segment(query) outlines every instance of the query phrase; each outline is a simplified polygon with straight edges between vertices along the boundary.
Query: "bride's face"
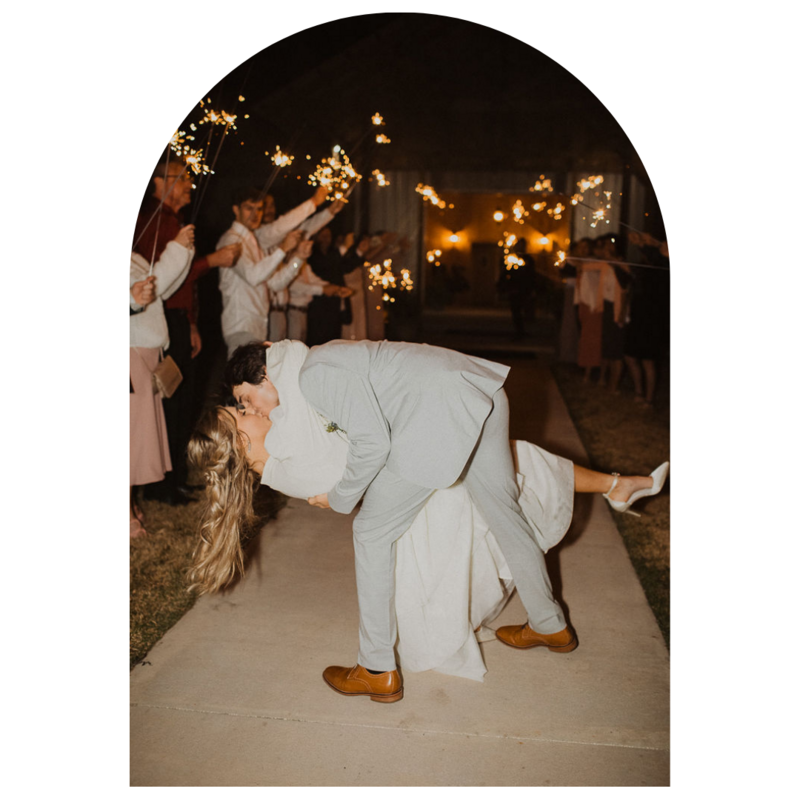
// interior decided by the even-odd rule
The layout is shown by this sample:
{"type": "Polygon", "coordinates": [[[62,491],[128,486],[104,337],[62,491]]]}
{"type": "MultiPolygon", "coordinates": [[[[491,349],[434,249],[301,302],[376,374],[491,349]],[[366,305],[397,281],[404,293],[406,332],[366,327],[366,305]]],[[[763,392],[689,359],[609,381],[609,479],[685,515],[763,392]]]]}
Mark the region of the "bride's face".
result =
{"type": "Polygon", "coordinates": [[[264,439],[272,424],[268,418],[255,415],[245,414],[233,407],[227,407],[224,409],[234,417],[238,431],[247,452],[247,459],[253,466],[257,462],[262,462],[261,466],[263,467],[264,449],[264,439]]]}

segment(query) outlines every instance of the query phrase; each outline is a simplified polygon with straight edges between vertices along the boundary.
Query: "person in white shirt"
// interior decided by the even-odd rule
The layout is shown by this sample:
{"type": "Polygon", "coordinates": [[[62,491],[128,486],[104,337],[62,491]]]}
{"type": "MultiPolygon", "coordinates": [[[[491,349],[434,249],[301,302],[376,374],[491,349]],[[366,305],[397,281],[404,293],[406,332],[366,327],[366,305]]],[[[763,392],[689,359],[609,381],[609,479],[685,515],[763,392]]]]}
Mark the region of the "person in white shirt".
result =
{"type": "MultiPolygon", "coordinates": [[[[314,214],[314,210],[326,200],[328,189],[319,186],[311,198],[280,217],[276,217],[276,205],[273,195],[265,195],[262,223],[255,232],[258,241],[265,253],[269,254],[277,242],[291,230],[296,229],[301,231],[304,237],[309,239],[331,222],[335,215],[340,212],[346,203],[342,200],[336,200],[328,207],[314,214]]],[[[305,314],[302,309],[306,307],[312,296],[320,292],[315,289],[309,295],[307,286],[298,286],[294,293],[294,300],[290,296],[290,289],[271,290],[268,337],[276,341],[286,338],[295,338],[289,331],[290,317],[292,318],[292,330],[296,333],[305,329],[305,314]]],[[[305,278],[301,276],[299,280],[306,282],[309,276],[308,270],[304,270],[305,278]]],[[[300,281],[295,281],[292,286],[300,281]]]]}
{"type": "Polygon", "coordinates": [[[255,234],[261,224],[264,203],[261,191],[251,188],[237,191],[233,208],[235,221],[218,242],[218,249],[228,244],[241,243],[242,253],[233,268],[219,274],[223,308],[221,317],[222,333],[230,355],[239,345],[257,340],[266,340],[269,310],[269,290],[277,291],[288,286],[297,275],[311,249],[311,242],[301,243],[302,231],[292,231],[283,235],[278,246],[266,253],[255,234]]]}
{"type": "Polygon", "coordinates": [[[172,470],[166,425],[161,397],[152,391],[152,374],[158,365],[162,350],[169,348],[169,333],[162,303],[180,287],[189,271],[194,254],[194,225],[181,228],[176,238],[168,243],[157,261],[152,265],[136,251],[131,254],[130,275],[131,314],[130,319],[130,469],[131,502],[130,507],[130,537],[135,538],[147,535],[143,525],[143,517],[134,499],[134,487],[155,483],[164,479],[165,473],[172,470]],[[141,292],[142,283],[149,286],[148,292],[141,292]]]}

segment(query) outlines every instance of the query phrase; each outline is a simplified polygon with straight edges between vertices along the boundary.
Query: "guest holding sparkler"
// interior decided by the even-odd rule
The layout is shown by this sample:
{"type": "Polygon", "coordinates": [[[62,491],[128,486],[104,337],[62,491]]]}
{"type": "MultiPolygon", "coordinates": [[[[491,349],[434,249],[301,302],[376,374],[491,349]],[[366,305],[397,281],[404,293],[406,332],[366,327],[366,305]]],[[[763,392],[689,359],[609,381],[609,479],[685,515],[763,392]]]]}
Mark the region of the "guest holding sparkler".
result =
{"type": "MultiPolygon", "coordinates": [[[[276,246],[289,231],[297,229],[303,233],[303,238],[310,238],[318,231],[330,222],[344,206],[344,200],[336,200],[328,207],[316,213],[313,212],[327,199],[329,189],[320,185],[311,198],[280,217],[276,218],[277,209],[274,197],[270,194],[264,195],[264,207],[261,225],[255,231],[257,241],[266,255],[272,255],[276,246]]],[[[279,340],[289,337],[288,328],[289,307],[290,303],[289,290],[285,287],[277,290],[270,288],[268,333],[270,339],[279,340]]],[[[304,307],[310,298],[301,285],[294,291],[298,301],[296,310],[304,307]]],[[[300,322],[295,313],[295,327],[300,322]]]]}
{"type": "Polygon", "coordinates": [[[164,300],[170,297],[182,283],[189,271],[193,257],[194,226],[190,225],[180,229],[175,239],[166,244],[158,260],[152,266],[140,253],[132,252],[130,268],[130,283],[132,300],[130,320],[130,480],[131,492],[130,515],[130,537],[135,538],[147,535],[143,525],[143,517],[134,498],[134,487],[162,482],[173,465],[171,458],[162,399],[153,392],[152,373],[157,367],[162,350],[171,349],[168,327],[163,308],[164,300]]]}
{"type": "Polygon", "coordinates": [[[230,244],[240,244],[242,252],[233,269],[220,274],[220,289],[222,297],[222,333],[230,355],[239,345],[267,339],[270,306],[269,290],[275,291],[287,287],[297,276],[311,248],[311,242],[301,242],[303,234],[297,229],[285,234],[277,247],[272,247],[270,253],[265,253],[255,233],[261,225],[263,215],[264,199],[262,192],[254,187],[246,187],[235,191],[232,205],[235,221],[219,240],[218,248],[230,244]],[[297,249],[290,259],[286,257],[297,249]]]}
{"type": "MultiPolygon", "coordinates": [[[[195,359],[203,346],[197,325],[198,308],[195,282],[210,269],[232,267],[240,249],[234,244],[202,257],[195,258],[181,284],[175,287],[164,306],[171,347],[170,353],[184,377],[177,390],[164,404],[173,469],[162,483],[148,487],[147,496],[173,505],[180,505],[192,501],[192,489],[187,484],[186,447],[194,425],[195,359]]],[[[182,210],[191,201],[192,179],[185,164],[169,152],[153,172],[148,193],[140,209],[135,229],[133,250],[150,263],[160,258],[168,243],[176,238],[184,222],[182,210]]]]}

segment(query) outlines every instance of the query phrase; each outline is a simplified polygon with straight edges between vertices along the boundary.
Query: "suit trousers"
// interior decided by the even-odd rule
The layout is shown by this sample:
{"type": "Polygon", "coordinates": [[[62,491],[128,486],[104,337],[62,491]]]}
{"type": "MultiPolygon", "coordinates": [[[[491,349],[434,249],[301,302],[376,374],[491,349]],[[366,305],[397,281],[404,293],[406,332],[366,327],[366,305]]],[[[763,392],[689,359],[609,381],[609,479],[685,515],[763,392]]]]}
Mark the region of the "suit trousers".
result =
{"type": "MultiPolygon", "coordinates": [[[[481,435],[461,478],[473,501],[494,535],[507,561],[532,628],[543,635],[555,633],[567,627],[564,615],[553,595],[543,553],[519,505],[519,491],[509,439],[509,408],[505,390],[501,389],[493,396],[493,409],[485,421],[481,435]]],[[[415,485],[384,468],[369,486],[353,526],[357,586],[360,618],[358,664],[369,669],[383,671],[396,669],[394,649],[397,634],[394,604],[395,582],[395,543],[410,526],[434,490],[415,485]]]]}

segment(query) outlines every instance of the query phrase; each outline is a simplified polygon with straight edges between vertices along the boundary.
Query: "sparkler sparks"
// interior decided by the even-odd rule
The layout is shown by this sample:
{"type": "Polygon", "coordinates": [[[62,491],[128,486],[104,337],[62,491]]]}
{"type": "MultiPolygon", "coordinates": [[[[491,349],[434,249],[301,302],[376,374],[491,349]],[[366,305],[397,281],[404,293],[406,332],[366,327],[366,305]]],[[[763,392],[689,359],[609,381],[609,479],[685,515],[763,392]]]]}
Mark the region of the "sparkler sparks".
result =
{"type": "Polygon", "coordinates": [[[566,207],[559,201],[554,207],[547,210],[548,215],[552,216],[556,220],[560,220],[564,211],[566,207]]]}
{"type": "Polygon", "coordinates": [[[547,205],[547,201],[540,201],[542,202],[533,203],[532,208],[535,212],[539,212],[545,209],[547,205]]]}
{"type": "Polygon", "coordinates": [[[529,191],[544,192],[552,192],[553,190],[552,184],[550,179],[545,179],[545,175],[540,175],[540,178],[536,182],[533,187],[529,187],[529,191]]]}
{"type": "Polygon", "coordinates": [[[512,252],[505,255],[504,261],[507,271],[516,270],[523,264],[524,264],[524,260],[512,252]]]}
{"type": "Polygon", "coordinates": [[[529,212],[525,209],[520,199],[518,199],[512,207],[512,213],[514,218],[516,222],[520,224],[524,224],[524,218],[528,216],[529,212]]]}
{"type": "Polygon", "coordinates": [[[577,184],[581,192],[585,192],[596,187],[601,184],[602,184],[604,179],[602,175],[589,176],[588,178],[579,180],[577,184]]]}
{"type": "Polygon", "coordinates": [[[372,121],[375,126],[381,126],[385,124],[383,117],[377,111],[372,117],[372,121]]]}
{"type": "Polygon", "coordinates": [[[434,264],[434,266],[440,266],[441,262],[438,260],[442,255],[442,251],[439,249],[435,249],[427,252],[426,257],[427,261],[434,264]]]}
{"type": "Polygon", "coordinates": [[[446,204],[445,201],[441,200],[432,186],[420,184],[417,185],[417,186],[415,191],[423,196],[423,201],[428,200],[433,205],[439,208],[445,208],[446,204]]]}
{"type": "Polygon", "coordinates": [[[384,174],[380,172],[380,170],[376,169],[372,171],[372,175],[377,183],[381,187],[390,185],[390,181],[387,180],[384,174]]]}
{"type": "Polygon", "coordinates": [[[392,259],[386,259],[380,264],[372,265],[369,269],[369,276],[372,284],[368,287],[372,292],[376,288],[383,291],[382,300],[386,303],[395,303],[397,299],[390,294],[391,291],[411,291],[413,288],[413,282],[408,269],[400,269],[400,283],[392,270],[392,259]]]}
{"type": "Polygon", "coordinates": [[[333,200],[341,199],[346,201],[346,196],[348,192],[362,177],[354,168],[345,152],[340,145],[335,145],[331,158],[324,158],[309,177],[308,183],[313,186],[322,186],[328,188],[328,199],[333,200]]]}
{"type": "Polygon", "coordinates": [[[185,132],[178,130],[171,138],[169,144],[170,148],[181,158],[186,165],[195,175],[202,174],[213,174],[213,170],[209,166],[204,163],[203,149],[196,150],[186,143],[189,141],[194,141],[194,137],[186,134],[185,132]]]}
{"type": "Polygon", "coordinates": [[[208,123],[215,125],[226,125],[226,131],[230,128],[231,129],[236,130],[235,121],[238,117],[223,110],[222,109],[219,113],[212,108],[210,108],[199,122],[200,125],[208,123]]]}
{"type": "Polygon", "coordinates": [[[377,134],[375,141],[380,144],[387,144],[391,142],[391,139],[384,134],[377,134]]]}
{"type": "Polygon", "coordinates": [[[278,168],[291,165],[294,160],[294,156],[289,155],[281,151],[280,146],[277,144],[275,153],[271,157],[269,151],[265,151],[265,155],[268,155],[273,164],[278,168]]]}
{"type": "Polygon", "coordinates": [[[510,248],[514,246],[517,241],[517,236],[512,233],[504,232],[504,238],[498,242],[498,246],[505,248],[505,252],[508,253],[510,248]]]}
{"type": "Polygon", "coordinates": [[[195,174],[213,174],[213,170],[204,162],[203,149],[195,150],[185,146],[183,152],[180,154],[188,168],[195,174]]]}

